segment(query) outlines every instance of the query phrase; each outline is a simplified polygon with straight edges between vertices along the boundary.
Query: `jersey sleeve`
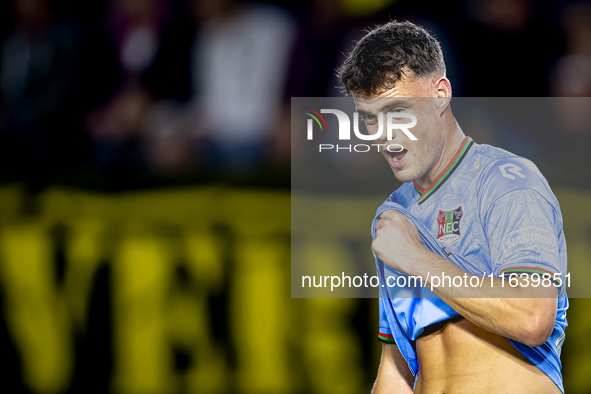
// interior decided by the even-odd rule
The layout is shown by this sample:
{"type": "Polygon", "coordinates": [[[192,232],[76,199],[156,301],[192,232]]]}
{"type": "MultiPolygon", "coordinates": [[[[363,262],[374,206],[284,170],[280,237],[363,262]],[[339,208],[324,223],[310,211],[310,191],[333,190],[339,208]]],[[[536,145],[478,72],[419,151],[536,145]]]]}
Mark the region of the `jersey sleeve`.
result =
{"type": "Polygon", "coordinates": [[[377,337],[379,341],[389,344],[396,344],[394,338],[387,319],[384,303],[385,299],[381,297],[377,300],[379,300],[379,328],[377,337]]]}
{"type": "Polygon", "coordinates": [[[526,159],[515,157],[510,157],[495,161],[488,169],[480,191],[481,197],[480,212],[489,247],[492,273],[496,276],[504,275],[506,280],[512,274],[538,275],[543,278],[551,278],[555,286],[561,283],[557,278],[563,277],[566,272],[565,244],[562,229],[562,220],[558,203],[549,186],[535,165],[526,159]]]}

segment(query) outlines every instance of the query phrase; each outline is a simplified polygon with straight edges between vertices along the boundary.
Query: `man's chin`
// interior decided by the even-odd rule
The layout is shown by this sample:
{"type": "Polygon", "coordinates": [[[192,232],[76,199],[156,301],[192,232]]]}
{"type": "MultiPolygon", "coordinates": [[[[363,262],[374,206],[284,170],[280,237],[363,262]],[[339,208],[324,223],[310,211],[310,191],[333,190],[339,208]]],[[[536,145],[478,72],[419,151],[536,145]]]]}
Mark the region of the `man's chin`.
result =
{"type": "Polygon", "coordinates": [[[392,167],[392,171],[399,182],[404,183],[414,181],[417,177],[412,172],[407,169],[397,170],[399,169],[393,169],[392,167]]]}

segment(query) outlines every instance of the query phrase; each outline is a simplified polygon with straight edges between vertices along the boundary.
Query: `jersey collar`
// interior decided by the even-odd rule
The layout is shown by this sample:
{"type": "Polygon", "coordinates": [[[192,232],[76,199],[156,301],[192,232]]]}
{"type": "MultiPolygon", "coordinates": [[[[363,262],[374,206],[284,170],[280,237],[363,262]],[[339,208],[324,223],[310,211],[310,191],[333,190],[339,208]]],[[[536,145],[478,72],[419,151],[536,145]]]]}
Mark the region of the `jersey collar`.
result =
{"type": "Polygon", "coordinates": [[[447,166],[427,189],[424,189],[419,186],[413,181],[414,187],[421,197],[417,201],[419,205],[421,204],[437,191],[453,173],[459,166],[474,143],[474,142],[470,137],[466,137],[459,148],[455,155],[447,166]]]}

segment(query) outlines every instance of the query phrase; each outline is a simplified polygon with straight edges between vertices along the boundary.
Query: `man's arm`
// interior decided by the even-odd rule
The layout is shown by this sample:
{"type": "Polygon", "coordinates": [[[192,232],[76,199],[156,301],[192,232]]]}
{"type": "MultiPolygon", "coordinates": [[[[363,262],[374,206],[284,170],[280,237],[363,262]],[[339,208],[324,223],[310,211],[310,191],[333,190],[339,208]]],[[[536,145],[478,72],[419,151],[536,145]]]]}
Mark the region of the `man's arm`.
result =
{"type": "Polygon", "coordinates": [[[383,394],[387,393],[408,394],[413,392],[414,378],[408,367],[406,360],[404,359],[397,346],[393,344],[384,344],[382,350],[382,355],[377,378],[371,394],[383,394]]]}
{"type": "MultiPolygon", "coordinates": [[[[463,316],[481,328],[499,335],[516,340],[530,346],[538,346],[544,343],[551,334],[554,326],[557,302],[557,290],[554,286],[546,287],[523,286],[511,287],[503,279],[487,277],[479,288],[446,286],[433,288],[433,292],[463,316]]],[[[467,275],[468,284],[472,275],[459,268],[447,260],[427,250],[422,244],[416,227],[400,212],[390,210],[383,213],[376,225],[376,236],[372,244],[373,251],[387,265],[408,275],[421,277],[427,287],[431,289],[432,277],[445,275],[450,277],[467,275]]]]}
{"type": "MultiPolygon", "coordinates": [[[[508,282],[500,278],[492,278],[486,277],[481,288],[447,286],[433,287],[432,291],[460,314],[481,328],[499,335],[516,340],[527,345],[535,347],[543,344],[550,336],[554,328],[557,308],[557,290],[554,286],[546,287],[541,286],[537,287],[530,286],[522,279],[517,287],[510,286],[508,282]]],[[[417,265],[414,275],[422,277],[426,286],[431,290],[432,277],[437,275],[440,279],[443,274],[451,277],[467,275],[468,284],[473,275],[466,272],[443,258],[425,250],[426,254],[417,265]]],[[[482,276],[477,278],[482,281],[482,276]]]]}

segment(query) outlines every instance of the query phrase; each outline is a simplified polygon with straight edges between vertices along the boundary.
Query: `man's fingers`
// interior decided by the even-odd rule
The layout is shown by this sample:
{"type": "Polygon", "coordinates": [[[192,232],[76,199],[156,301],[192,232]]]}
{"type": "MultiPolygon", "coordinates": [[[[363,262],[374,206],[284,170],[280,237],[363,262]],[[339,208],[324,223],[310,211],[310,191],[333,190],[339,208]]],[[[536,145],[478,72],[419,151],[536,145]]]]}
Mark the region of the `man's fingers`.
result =
{"type": "Polygon", "coordinates": [[[403,218],[414,226],[414,224],[407,216],[400,212],[395,210],[388,210],[383,212],[383,213],[379,215],[379,219],[376,223],[376,229],[385,226],[386,222],[391,221],[393,225],[405,223],[401,220],[403,218]]]}
{"type": "Polygon", "coordinates": [[[379,219],[394,219],[403,217],[409,220],[402,212],[395,210],[391,209],[393,210],[387,210],[381,213],[379,217],[381,218],[379,219]]]}

